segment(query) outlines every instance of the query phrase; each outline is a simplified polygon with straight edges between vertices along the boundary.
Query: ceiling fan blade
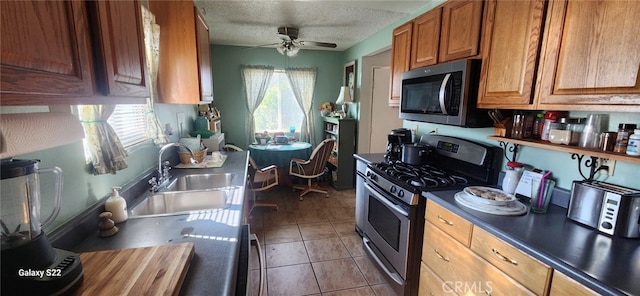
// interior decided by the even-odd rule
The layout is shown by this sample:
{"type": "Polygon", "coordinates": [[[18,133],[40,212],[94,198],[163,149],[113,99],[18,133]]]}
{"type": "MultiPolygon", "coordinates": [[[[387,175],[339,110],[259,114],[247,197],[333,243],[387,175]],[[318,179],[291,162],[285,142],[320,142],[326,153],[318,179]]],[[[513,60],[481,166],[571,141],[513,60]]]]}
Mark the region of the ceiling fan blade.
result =
{"type": "Polygon", "coordinates": [[[278,42],[276,43],[264,44],[248,47],[242,49],[244,50],[248,50],[257,48],[264,47],[274,46],[282,44],[282,42],[278,42]]]}
{"type": "Polygon", "coordinates": [[[319,42],[311,41],[301,41],[299,42],[303,45],[315,46],[320,47],[335,48],[338,46],[334,43],[319,42]]]}

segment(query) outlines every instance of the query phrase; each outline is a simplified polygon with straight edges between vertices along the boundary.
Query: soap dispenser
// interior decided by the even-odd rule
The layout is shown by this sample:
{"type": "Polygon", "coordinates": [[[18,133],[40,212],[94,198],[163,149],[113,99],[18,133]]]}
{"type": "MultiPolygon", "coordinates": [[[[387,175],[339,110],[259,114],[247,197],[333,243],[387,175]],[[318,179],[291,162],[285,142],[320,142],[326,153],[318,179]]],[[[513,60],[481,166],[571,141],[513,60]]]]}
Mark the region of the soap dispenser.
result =
{"type": "Polygon", "coordinates": [[[116,223],[125,222],[128,218],[127,207],[125,199],[120,196],[118,190],[122,188],[113,186],[111,196],[107,200],[105,204],[105,210],[112,213],[112,220],[116,223]]]}

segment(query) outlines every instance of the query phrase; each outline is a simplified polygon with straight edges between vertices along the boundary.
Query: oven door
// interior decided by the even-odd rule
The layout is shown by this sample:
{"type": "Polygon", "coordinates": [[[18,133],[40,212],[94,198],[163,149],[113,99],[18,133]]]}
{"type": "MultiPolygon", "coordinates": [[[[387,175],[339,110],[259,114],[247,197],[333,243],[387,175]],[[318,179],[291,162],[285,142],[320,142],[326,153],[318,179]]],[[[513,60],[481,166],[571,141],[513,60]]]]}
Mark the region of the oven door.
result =
{"type": "Polygon", "coordinates": [[[404,281],[407,275],[408,247],[409,236],[411,224],[409,216],[409,206],[403,203],[391,196],[387,197],[382,193],[376,190],[372,184],[365,183],[365,211],[366,215],[365,224],[365,236],[363,239],[365,249],[374,260],[387,275],[400,285],[404,285],[404,281]]]}

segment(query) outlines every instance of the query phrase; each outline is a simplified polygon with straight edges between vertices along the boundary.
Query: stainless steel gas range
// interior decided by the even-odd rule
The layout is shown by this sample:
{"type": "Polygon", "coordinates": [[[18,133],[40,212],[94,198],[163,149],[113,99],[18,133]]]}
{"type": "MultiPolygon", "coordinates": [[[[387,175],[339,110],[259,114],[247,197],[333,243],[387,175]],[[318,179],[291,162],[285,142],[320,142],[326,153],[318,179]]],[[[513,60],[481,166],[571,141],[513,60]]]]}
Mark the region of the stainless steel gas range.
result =
{"type": "Polygon", "coordinates": [[[356,227],[363,236],[363,242],[365,250],[385,276],[398,295],[417,295],[426,199],[420,195],[424,192],[462,188],[471,185],[479,185],[496,184],[499,167],[501,148],[481,144],[458,138],[438,135],[422,136],[420,142],[433,147],[436,152],[427,164],[416,166],[397,161],[389,162],[371,163],[367,165],[364,175],[364,181],[360,189],[365,194],[357,193],[362,201],[356,204],[356,227]]]}

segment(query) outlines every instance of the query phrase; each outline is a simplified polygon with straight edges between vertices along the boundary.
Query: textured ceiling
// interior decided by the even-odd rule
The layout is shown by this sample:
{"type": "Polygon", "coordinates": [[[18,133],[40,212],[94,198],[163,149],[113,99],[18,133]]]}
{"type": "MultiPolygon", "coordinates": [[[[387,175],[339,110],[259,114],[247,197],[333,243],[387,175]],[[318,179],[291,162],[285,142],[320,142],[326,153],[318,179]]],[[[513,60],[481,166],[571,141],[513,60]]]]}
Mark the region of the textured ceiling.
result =
{"type": "MultiPolygon", "coordinates": [[[[299,28],[299,36],[298,40],[335,43],[338,45],[334,50],[342,51],[358,43],[398,20],[426,5],[431,0],[415,1],[344,1],[326,0],[304,1],[255,1],[237,0],[233,1],[225,0],[196,0],[196,6],[202,10],[210,28],[210,41],[213,44],[245,46],[262,46],[281,42],[276,29],[281,26],[290,26],[299,28]]],[[[327,49],[317,47],[305,46],[310,49],[327,49]]]]}

